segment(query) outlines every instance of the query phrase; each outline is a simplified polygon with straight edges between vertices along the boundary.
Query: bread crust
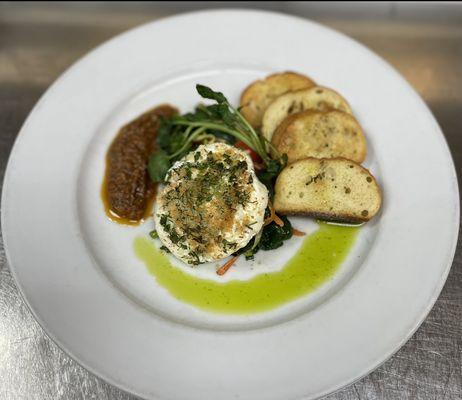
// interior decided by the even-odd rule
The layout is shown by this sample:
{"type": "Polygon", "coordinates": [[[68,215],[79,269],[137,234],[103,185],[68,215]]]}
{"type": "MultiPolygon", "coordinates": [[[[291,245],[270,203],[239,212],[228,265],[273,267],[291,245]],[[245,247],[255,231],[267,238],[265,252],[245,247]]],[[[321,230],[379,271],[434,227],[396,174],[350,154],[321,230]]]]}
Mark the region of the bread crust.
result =
{"type": "Polygon", "coordinates": [[[359,163],[363,162],[367,153],[367,146],[364,134],[360,125],[352,115],[336,110],[319,111],[315,110],[307,110],[289,116],[281,123],[274,133],[272,139],[272,144],[280,154],[287,154],[289,163],[308,157],[324,158],[345,157],[359,163]]]}
{"type": "Polygon", "coordinates": [[[267,140],[271,141],[273,134],[284,119],[293,114],[308,110],[326,111],[329,110],[338,110],[353,115],[351,108],[347,101],[337,92],[329,88],[320,86],[315,86],[298,90],[285,93],[273,100],[263,114],[261,132],[267,140]]]}
{"type": "MultiPolygon", "coordinates": [[[[284,215],[300,215],[333,222],[356,223],[366,222],[375,216],[382,206],[382,193],[376,180],[369,170],[354,162],[343,157],[327,158],[320,158],[309,157],[298,161],[286,167],[276,180],[274,206],[277,212],[284,215]],[[361,201],[356,205],[351,206],[351,199],[350,195],[342,192],[343,186],[346,181],[342,181],[338,175],[335,183],[329,182],[329,178],[325,179],[331,186],[327,187],[325,183],[312,190],[316,185],[316,180],[310,189],[305,188],[307,175],[303,176],[290,173],[309,163],[318,166],[317,171],[326,171],[330,168],[344,167],[344,171],[353,168],[358,179],[355,192],[352,196],[356,197],[362,196],[361,201]],[[303,193],[307,197],[297,197],[298,193],[303,193]],[[366,177],[367,184],[361,181],[361,177],[366,177]],[[291,184],[290,190],[287,195],[287,188],[291,184]],[[366,216],[361,213],[367,211],[366,216]],[[313,204],[318,204],[317,209],[313,204]]],[[[352,182],[347,182],[350,187],[352,182]]]]}
{"type": "Polygon", "coordinates": [[[277,97],[290,91],[311,87],[315,85],[314,81],[306,76],[295,72],[287,71],[272,74],[261,80],[254,81],[245,88],[241,95],[240,101],[241,113],[252,126],[257,129],[260,128],[263,114],[269,104],[277,97]]]}

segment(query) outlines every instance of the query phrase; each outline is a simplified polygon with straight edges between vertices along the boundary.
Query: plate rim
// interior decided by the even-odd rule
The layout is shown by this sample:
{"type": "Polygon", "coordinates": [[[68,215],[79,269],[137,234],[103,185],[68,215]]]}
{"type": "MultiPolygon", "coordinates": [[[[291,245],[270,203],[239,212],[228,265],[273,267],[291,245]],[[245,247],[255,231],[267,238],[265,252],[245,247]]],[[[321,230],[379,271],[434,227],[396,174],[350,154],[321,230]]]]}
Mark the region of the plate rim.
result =
{"type": "MultiPolygon", "coordinates": [[[[435,128],[439,133],[438,138],[448,157],[446,159],[450,167],[453,193],[455,198],[455,216],[452,228],[452,241],[443,272],[428,304],[418,317],[406,336],[396,345],[393,351],[383,357],[374,365],[368,367],[354,378],[338,384],[328,390],[311,395],[293,398],[294,400],[315,399],[338,391],[360,380],[375,370],[392,357],[415,333],[427,317],[437,300],[443,288],[449,274],[453,262],[458,241],[460,222],[460,193],[455,165],[447,140],[437,120],[426,103],[412,86],[395,68],[379,55],[358,41],[339,31],[310,19],[273,11],[241,8],[225,8],[221,9],[204,10],[185,12],[152,20],[122,32],[99,44],[73,62],[43,93],[27,116],[19,131],[11,149],[4,175],[1,200],[1,225],[5,255],[10,272],[14,279],[17,288],[24,302],[45,334],[53,343],[78,364],[93,375],[113,385],[124,392],[142,397],[136,389],[122,383],[107,375],[102,371],[97,371],[73,354],[45,325],[28,299],[21,282],[18,278],[9,250],[8,241],[8,234],[4,225],[5,217],[8,211],[5,206],[10,184],[8,179],[10,174],[17,150],[24,139],[24,131],[33,114],[37,113],[41,105],[52,93],[54,88],[85,60],[105,46],[146,27],[162,21],[209,14],[225,14],[231,12],[251,14],[271,15],[289,19],[295,19],[312,25],[340,36],[345,40],[352,42],[358,48],[377,60],[400,81],[425,110],[435,128]]],[[[167,398],[159,395],[158,399],[167,398]]]]}

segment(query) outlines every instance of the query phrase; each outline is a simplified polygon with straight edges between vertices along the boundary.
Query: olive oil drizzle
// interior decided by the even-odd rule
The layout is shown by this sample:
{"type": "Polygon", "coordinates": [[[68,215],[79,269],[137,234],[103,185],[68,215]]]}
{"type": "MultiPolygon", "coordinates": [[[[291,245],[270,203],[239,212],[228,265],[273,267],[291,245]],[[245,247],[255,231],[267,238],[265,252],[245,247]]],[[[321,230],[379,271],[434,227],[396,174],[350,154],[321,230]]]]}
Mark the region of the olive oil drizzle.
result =
{"type": "Polygon", "coordinates": [[[158,284],[166,289],[172,296],[181,301],[210,312],[230,314],[248,314],[262,312],[275,308],[312,292],[332,278],[347,256],[355,242],[359,228],[353,227],[338,226],[321,223],[318,230],[304,239],[302,244],[298,251],[280,271],[260,274],[246,281],[234,280],[222,283],[216,281],[198,278],[181,270],[171,264],[167,255],[157,248],[152,240],[142,237],[136,238],[134,243],[135,253],[145,264],[150,274],[154,276],[158,284]]]}

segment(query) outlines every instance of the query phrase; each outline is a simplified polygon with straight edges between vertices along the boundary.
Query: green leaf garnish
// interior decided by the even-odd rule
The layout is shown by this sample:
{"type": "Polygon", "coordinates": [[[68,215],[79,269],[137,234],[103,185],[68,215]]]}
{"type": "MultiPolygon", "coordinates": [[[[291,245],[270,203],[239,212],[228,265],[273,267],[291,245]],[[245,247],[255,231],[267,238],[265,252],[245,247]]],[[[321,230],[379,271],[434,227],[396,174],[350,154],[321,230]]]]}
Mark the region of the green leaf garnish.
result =
{"type": "Polygon", "coordinates": [[[196,89],[200,96],[206,99],[216,101],[210,105],[199,105],[194,112],[162,120],[158,131],[157,142],[159,148],[151,158],[148,169],[152,180],[159,182],[163,181],[168,170],[174,161],[181,158],[190,151],[195,142],[205,135],[212,135],[232,144],[238,140],[243,142],[257,153],[265,163],[267,187],[271,184],[272,179],[278,174],[287,161],[283,156],[272,159],[268,153],[267,148],[273,148],[271,144],[252,128],[239,111],[232,106],[223,94],[203,85],[197,84],[196,89]]]}
{"type": "Polygon", "coordinates": [[[159,149],[155,153],[151,155],[148,165],[148,171],[151,179],[155,182],[162,182],[164,179],[171,165],[169,157],[167,153],[163,150],[159,149]]]}
{"type": "Polygon", "coordinates": [[[206,86],[200,84],[196,84],[196,89],[200,96],[204,98],[214,100],[218,102],[219,103],[228,103],[228,102],[226,98],[223,94],[224,93],[214,91],[210,88],[206,86]]]}

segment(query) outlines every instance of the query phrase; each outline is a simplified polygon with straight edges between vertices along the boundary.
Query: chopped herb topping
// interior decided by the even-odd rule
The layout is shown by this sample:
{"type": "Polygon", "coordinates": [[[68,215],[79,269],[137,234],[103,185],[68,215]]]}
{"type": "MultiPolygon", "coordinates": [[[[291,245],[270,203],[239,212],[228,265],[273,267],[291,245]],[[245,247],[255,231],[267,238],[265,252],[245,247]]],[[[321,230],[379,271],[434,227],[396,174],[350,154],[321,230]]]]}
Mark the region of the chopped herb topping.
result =
{"type": "MultiPolygon", "coordinates": [[[[162,199],[164,211],[160,218],[160,222],[172,243],[187,251],[188,261],[192,264],[198,264],[203,253],[218,252],[229,253],[235,251],[238,245],[222,236],[230,231],[235,223],[236,212],[241,208],[245,209],[250,204],[253,180],[252,173],[247,162],[233,149],[225,147],[215,151],[205,151],[201,147],[181,162],[170,171],[168,185],[162,195],[162,199]]],[[[244,220],[242,227],[246,226],[250,229],[255,222],[246,225],[244,220]]]]}
{"type": "Polygon", "coordinates": [[[306,183],[307,186],[311,184],[311,183],[315,183],[319,180],[322,180],[325,176],[325,172],[322,172],[314,176],[311,176],[310,178],[306,183]]]}

